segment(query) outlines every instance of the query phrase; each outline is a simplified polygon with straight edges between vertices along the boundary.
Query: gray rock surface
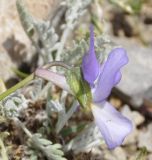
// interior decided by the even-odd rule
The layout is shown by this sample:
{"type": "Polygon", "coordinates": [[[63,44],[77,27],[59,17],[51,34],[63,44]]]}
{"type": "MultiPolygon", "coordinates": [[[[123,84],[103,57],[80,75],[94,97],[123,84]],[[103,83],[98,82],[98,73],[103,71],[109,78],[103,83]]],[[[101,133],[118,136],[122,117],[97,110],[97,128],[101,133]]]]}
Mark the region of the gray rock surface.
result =
{"type": "Polygon", "coordinates": [[[104,159],[107,160],[127,160],[127,156],[125,150],[124,150],[120,147],[119,147],[114,150],[110,152],[108,151],[110,150],[105,150],[104,153],[104,159]]]}
{"type": "Polygon", "coordinates": [[[145,120],[144,116],[139,113],[140,112],[135,111],[131,111],[130,107],[128,105],[124,105],[121,111],[122,114],[132,121],[133,125],[136,127],[142,124],[145,120]]]}
{"type": "Polygon", "coordinates": [[[138,139],[138,145],[139,149],[141,147],[146,147],[149,152],[152,152],[152,137],[151,139],[152,133],[152,124],[149,124],[147,128],[148,129],[142,129],[144,130],[140,131],[138,139]]]}
{"type": "Polygon", "coordinates": [[[121,112],[122,114],[132,121],[133,126],[133,130],[132,131],[126,138],[123,144],[126,145],[132,144],[136,144],[138,136],[139,136],[139,129],[138,131],[137,126],[141,125],[145,120],[145,119],[139,112],[135,111],[131,111],[128,105],[126,105],[122,108],[121,112]]]}
{"type": "MultiPolygon", "coordinates": [[[[25,58],[26,56],[26,60],[30,60],[32,56],[32,49],[31,43],[29,39],[25,33],[24,30],[21,25],[17,11],[16,4],[16,0],[10,0],[12,1],[6,0],[0,0],[0,78],[4,80],[5,81],[9,79],[12,75],[14,75],[12,71],[11,70],[12,68],[17,67],[19,61],[20,64],[24,59],[25,62],[25,58]]],[[[24,1],[28,9],[33,16],[40,19],[44,19],[51,18],[51,17],[57,8],[59,1],[59,0],[53,1],[55,0],[38,0],[40,1],[35,0],[29,1],[31,0],[26,0],[24,1]]]]}

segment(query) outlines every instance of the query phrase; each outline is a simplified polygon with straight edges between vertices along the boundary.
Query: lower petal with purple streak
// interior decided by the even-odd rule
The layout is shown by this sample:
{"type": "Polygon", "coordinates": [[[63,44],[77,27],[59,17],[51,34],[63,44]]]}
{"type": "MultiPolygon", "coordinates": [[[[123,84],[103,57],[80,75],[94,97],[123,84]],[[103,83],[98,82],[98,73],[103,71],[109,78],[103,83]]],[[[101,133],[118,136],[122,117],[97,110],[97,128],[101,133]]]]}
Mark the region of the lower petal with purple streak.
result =
{"type": "Polygon", "coordinates": [[[93,105],[92,108],[92,112],[94,116],[96,124],[98,127],[105,141],[108,146],[109,149],[113,149],[118,146],[122,144],[126,136],[131,132],[132,128],[132,124],[130,120],[125,117],[113,107],[110,103],[106,102],[104,102],[102,103],[93,105]]]}

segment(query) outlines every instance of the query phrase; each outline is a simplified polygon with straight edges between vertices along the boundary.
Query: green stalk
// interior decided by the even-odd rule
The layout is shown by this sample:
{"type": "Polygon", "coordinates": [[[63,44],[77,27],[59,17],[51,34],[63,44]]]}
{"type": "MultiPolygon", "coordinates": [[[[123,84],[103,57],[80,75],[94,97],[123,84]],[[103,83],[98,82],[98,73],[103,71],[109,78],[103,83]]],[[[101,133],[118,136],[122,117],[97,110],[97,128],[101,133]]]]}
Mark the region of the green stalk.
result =
{"type": "Polygon", "coordinates": [[[24,86],[32,80],[33,80],[34,76],[34,73],[33,73],[18,83],[14,86],[9,89],[1,94],[0,97],[0,102],[2,100],[9,95],[14,92],[18,89],[24,86]]]}
{"type": "Polygon", "coordinates": [[[15,74],[21,78],[25,78],[29,75],[25,73],[24,73],[16,68],[12,68],[12,70],[15,74]]]}

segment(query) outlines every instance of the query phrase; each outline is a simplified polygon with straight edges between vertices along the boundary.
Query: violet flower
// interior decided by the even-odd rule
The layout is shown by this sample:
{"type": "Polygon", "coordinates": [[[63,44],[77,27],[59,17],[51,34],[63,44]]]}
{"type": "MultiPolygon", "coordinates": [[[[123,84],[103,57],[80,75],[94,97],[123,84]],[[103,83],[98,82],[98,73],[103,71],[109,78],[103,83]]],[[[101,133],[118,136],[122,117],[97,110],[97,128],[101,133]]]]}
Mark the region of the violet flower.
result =
{"type": "Polygon", "coordinates": [[[94,39],[93,26],[91,26],[90,29],[90,48],[88,52],[84,56],[82,62],[82,72],[85,80],[90,84],[92,95],[93,101],[93,105],[91,105],[92,112],[96,123],[109,149],[113,149],[118,146],[121,145],[127,135],[131,132],[132,128],[132,124],[130,120],[125,117],[119,112],[109,103],[106,100],[110,93],[112,88],[120,82],[121,76],[120,69],[128,62],[128,58],[126,54],[126,51],[122,48],[116,48],[112,50],[107,59],[101,66],[97,60],[94,47],[94,39]]]}
{"type": "MultiPolygon", "coordinates": [[[[126,136],[131,132],[132,128],[132,124],[130,120],[125,117],[119,112],[109,103],[106,100],[110,93],[112,88],[120,82],[121,76],[120,69],[128,62],[128,58],[126,54],[126,51],[122,48],[116,48],[112,50],[107,59],[101,66],[97,60],[94,47],[94,38],[93,27],[91,27],[90,32],[90,48],[87,54],[84,55],[81,68],[84,78],[90,85],[92,96],[93,101],[91,105],[92,112],[96,123],[109,149],[113,149],[122,144],[126,136]]],[[[55,84],[71,93],[72,93],[66,81],[66,78],[62,75],[58,74],[46,69],[40,68],[38,68],[35,73],[38,76],[46,79],[51,81],[55,84]]]]}

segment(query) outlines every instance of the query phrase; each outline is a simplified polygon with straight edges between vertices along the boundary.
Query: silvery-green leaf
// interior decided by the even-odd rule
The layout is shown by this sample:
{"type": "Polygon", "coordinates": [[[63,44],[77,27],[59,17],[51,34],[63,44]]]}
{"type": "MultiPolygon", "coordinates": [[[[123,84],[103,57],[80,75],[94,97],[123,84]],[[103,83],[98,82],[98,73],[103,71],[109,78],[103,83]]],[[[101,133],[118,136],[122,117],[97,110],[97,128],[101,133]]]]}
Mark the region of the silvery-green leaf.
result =
{"type": "Polygon", "coordinates": [[[104,141],[102,138],[101,134],[99,130],[94,123],[91,123],[83,129],[83,131],[74,138],[66,145],[65,146],[64,150],[67,151],[72,150],[76,153],[78,153],[86,150],[87,149],[91,149],[93,147],[101,145],[101,144],[105,142],[104,141]]]}
{"type": "Polygon", "coordinates": [[[58,122],[56,124],[56,132],[59,133],[64,126],[73,114],[76,110],[78,107],[78,102],[76,101],[74,101],[70,108],[67,112],[66,114],[64,111],[64,114],[59,114],[58,122]]]}
{"type": "Polygon", "coordinates": [[[52,142],[46,139],[39,139],[39,141],[42,145],[47,146],[52,144],[52,142]]]}
{"type": "Polygon", "coordinates": [[[62,146],[59,144],[52,144],[52,142],[46,139],[42,138],[42,135],[38,133],[37,133],[33,135],[30,140],[32,142],[28,145],[32,145],[30,146],[38,151],[41,151],[47,158],[49,160],[67,160],[63,157],[64,153],[61,149],[62,146]]]}
{"type": "Polygon", "coordinates": [[[64,50],[62,55],[61,56],[61,60],[65,61],[63,62],[69,62],[67,63],[74,65],[72,64],[77,64],[77,65],[81,63],[82,56],[87,52],[88,45],[84,39],[83,39],[78,43],[74,42],[73,47],[73,49],[68,50],[64,50]]]}
{"type": "Polygon", "coordinates": [[[62,150],[59,149],[61,148],[55,148],[53,144],[52,146],[48,146],[46,149],[46,152],[56,155],[61,156],[65,155],[64,154],[62,150]]]}
{"type": "Polygon", "coordinates": [[[33,18],[30,16],[27,10],[24,5],[23,0],[17,0],[16,4],[20,19],[25,31],[27,34],[27,35],[31,37],[32,35],[33,37],[34,31],[33,18]]]}
{"type": "Polygon", "coordinates": [[[58,41],[58,36],[55,32],[54,28],[51,25],[49,21],[43,21],[37,20],[37,19],[32,17],[29,12],[26,8],[23,2],[23,0],[17,0],[17,4],[16,2],[17,8],[22,25],[25,31],[36,48],[38,53],[40,54],[44,62],[42,63],[46,63],[53,60],[52,53],[57,47],[58,46],[57,39],[58,41]],[[42,47],[39,46],[39,41],[42,45],[42,47]]]}
{"type": "Polygon", "coordinates": [[[53,147],[57,149],[58,149],[62,148],[61,144],[54,144],[53,147]]]}
{"type": "Polygon", "coordinates": [[[30,160],[38,160],[38,159],[37,155],[33,154],[30,156],[30,160]]]}
{"type": "Polygon", "coordinates": [[[69,22],[69,24],[73,24],[77,22],[75,21],[78,21],[78,19],[85,11],[85,10],[87,7],[91,2],[91,0],[84,0],[86,1],[80,0],[67,0],[67,3],[68,9],[66,13],[66,18],[65,16],[68,25],[69,22]]]}

